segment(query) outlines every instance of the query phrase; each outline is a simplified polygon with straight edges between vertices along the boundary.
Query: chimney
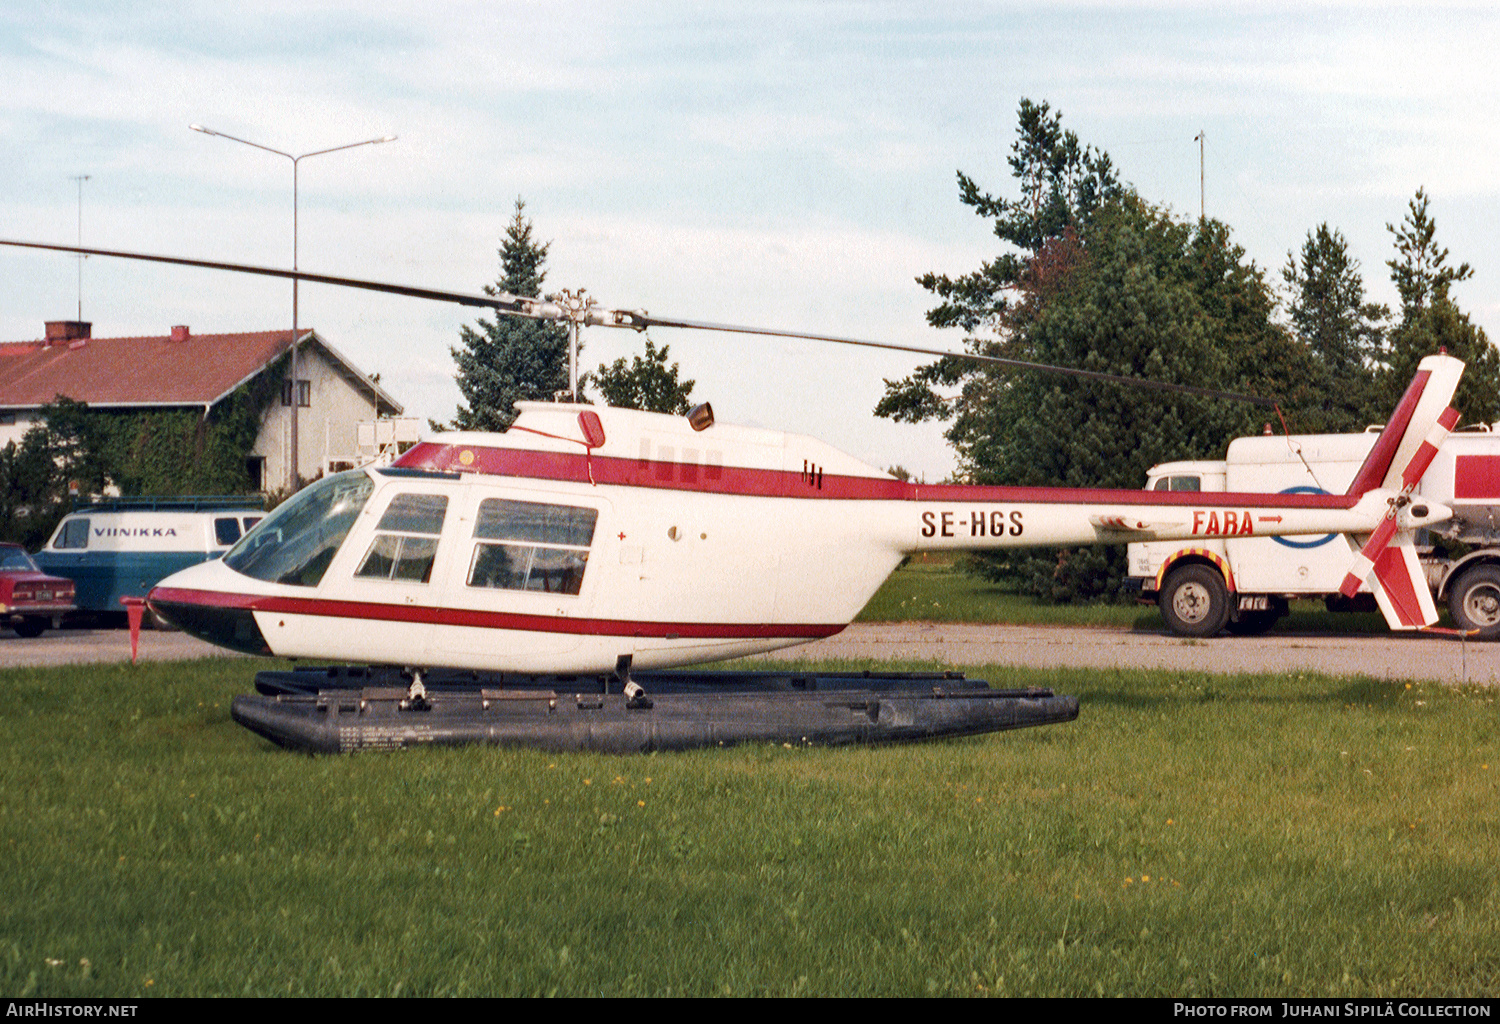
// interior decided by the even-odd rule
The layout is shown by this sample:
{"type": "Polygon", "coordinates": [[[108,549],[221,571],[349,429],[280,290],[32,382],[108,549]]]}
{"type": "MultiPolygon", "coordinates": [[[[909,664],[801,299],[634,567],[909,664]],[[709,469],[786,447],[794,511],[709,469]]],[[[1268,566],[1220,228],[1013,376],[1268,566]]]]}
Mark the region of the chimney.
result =
{"type": "Polygon", "coordinates": [[[91,322],[71,321],[47,321],[45,325],[45,345],[48,346],[81,340],[88,340],[91,336],[91,322]]]}
{"type": "Polygon", "coordinates": [[[171,329],[171,341],[176,342],[184,342],[188,340],[190,334],[188,325],[174,325],[171,329]]]}

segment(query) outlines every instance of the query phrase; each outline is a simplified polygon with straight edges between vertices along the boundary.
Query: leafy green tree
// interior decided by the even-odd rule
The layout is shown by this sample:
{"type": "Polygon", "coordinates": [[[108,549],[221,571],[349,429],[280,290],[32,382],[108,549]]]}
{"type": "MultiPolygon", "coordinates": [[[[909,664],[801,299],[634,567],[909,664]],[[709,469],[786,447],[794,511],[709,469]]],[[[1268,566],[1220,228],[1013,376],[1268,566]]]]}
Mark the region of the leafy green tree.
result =
{"type": "Polygon", "coordinates": [[[683,415],[689,411],[694,380],[680,380],[678,363],[667,364],[669,344],[657,350],[648,337],[645,341],[645,356],[634,356],[628,365],[623,357],[608,365],[601,364],[589,383],[597,388],[605,403],[611,406],[683,415]]]}
{"type": "Polygon", "coordinates": [[[277,397],[283,375],[275,365],[220,402],[206,417],[198,411],[172,409],[141,411],[99,410],[62,396],[42,409],[42,421],[27,431],[19,445],[13,442],[0,451],[0,538],[40,547],[71,507],[73,489],[81,499],[93,498],[112,486],[125,495],[232,494],[250,491],[246,459],[258,436],[265,409],[277,397]]]}
{"type": "Polygon", "coordinates": [[[1291,293],[1287,309],[1294,332],[1315,356],[1316,390],[1320,396],[1319,406],[1300,428],[1311,431],[1342,432],[1357,431],[1372,422],[1382,422],[1388,411],[1375,377],[1384,362],[1384,322],[1390,313],[1384,306],[1367,301],[1358,262],[1349,255],[1345,238],[1325,223],[1309,234],[1298,256],[1290,254],[1281,275],[1291,293]]]}
{"type": "MultiPolygon", "coordinates": [[[[1124,194],[1108,155],[1081,144],[1075,133],[1061,128],[1061,113],[1023,98],[1020,102],[1017,133],[1008,162],[1020,186],[1021,197],[1014,201],[984,193],[970,177],[958,171],[960,200],[979,216],[994,219],[994,234],[1011,248],[976,271],[956,277],[929,272],[916,281],[943,301],[926,314],[930,326],[962,329],[967,335],[964,344],[969,352],[1025,359],[1024,326],[1063,281],[1082,254],[1079,234],[1101,208],[1124,194]]],[[[956,407],[938,395],[934,388],[961,386],[967,392],[977,385],[982,397],[988,382],[979,382],[970,361],[943,358],[899,382],[885,381],[886,393],[877,406],[875,414],[909,422],[953,418],[956,407]]]]}
{"type": "Polygon", "coordinates": [[[4,539],[17,541],[29,547],[40,547],[70,507],[70,490],[84,496],[102,492],[106,479],[100,432],[86,405],[61,396],[44,408],[45,420],[27,429],[20,445],[9,444],[0,460],[0,484],[5,490],[0,502],[6,514],[2,526],[4,539]]]}
{"type": "Polygon", "coordinates": [[[1428,212],[1429,198],[1419,187],[1401,226],[1386,225],[1395,238],[1396,256],[1387,262],[1401,301],[1401,321],[1390,333],[1390,360],[1380,382],[1385,407],[1392,407],[1409,383],[1422,357],[1444,351],[1466,362],[1466,370],[1453,402],[1466,422],[1491,422],[1500,418],[1500,356],[1485,334],[1452,300],[1450,287],[1473,276],[1467,262],[1455,267],[1448,265],[1449,250],[1437,246],[1435,224],[1428,212]]]}
{"type": "MultiPolygon", "coordinates": [[[[1086,255],[1026,328],[1026,357],[1034,361],[1160,381],[1287,397],[1296,409],[1311,398],[1302,384],[1312,369],[1308,352],[1271,323],[1273,297],[1260,272],[1218,222],[1182,223],[1131,195],[1100,214],[1086,241],[1086,255]]],[[[950,433],[966,475],[978,482],[1047,486],[1139,488],[1151,464],[1178,459],[1221,457],[1230,438],[1255,431],[1260,425],[1251,406],[1220,399],[1168,395],[1102,382],[1070,380],[1037,373],[1001,375],[981,371],[975,379],[990,380],[988,401],[977,403],[978,389],[965,396],[950,433]]],[[[1050,600],[1111,597],[1124,575],[1123,550],[1116,548],[985,556],[990,576],[1050,600]]]]}
{"type": "MultiPolygon", "coordinates": [[[[497,315],[492,322],[480,317],[476,327],[462,326],[460,344],[450,349],[457,365],[456,381],[465,401],[456,411],[452,429],[504,431],[515,419],[513,404],[519,400],[549,400],[569,387],[567,327],[562,323],[497,315]]],[[[524,216],[524,202],[517,199],[514,216],[499,252],[502,273],[497,283],[484,289],[489,296],[504,292],[522,296],[541,297],[545,260],[550,244],[534,240],[532,222],[524,216]]]]}
{"type": "MultiPolygon", "coordinates": [[[[945,301],[927,317],[934,326],[969,330],[967,350],[1157,381],[1283,397],[1295,411],[1313,405],[1309,352],[1271,321],[1275,300],[1260,271],[1219,221],[1180,222],[1117,183],[1107,156],[1080,145],[1046,108],[1023,101],[1011,165],[1023,197],[1018,201],[993,200],[960,177],[961,199],[980,215],[995,218],[995,234],[1013,249],[960,279],[930,274],[918,281],[945,301]]],[[[890,382],[876,413],[900,419],[952,418],[947,435],[957,453],[961,476],[979,483],[1139,488],[1150,465],[1172,459],[1220,457],[1228,440],[1260,426],[1248,405],[982,366],[945,358],[898,382],[890,382]],[[938,396],[937,387],[957,388],[956,397],[938,396]]],[[[1123,549],[1087,549],[1063,552],[1016,552],[978,558],[987,575],[1054,601],[1109,596],[1123,575],[1123,549]]]]}
{"type": "Polygon", "coordinates": [[[45,541],[67,510],[67,483],[53,457],[44,424],[29,428],[20,444],[10,441],[0,453],[0,539],[17,542],[35,550],[45,541]]]}

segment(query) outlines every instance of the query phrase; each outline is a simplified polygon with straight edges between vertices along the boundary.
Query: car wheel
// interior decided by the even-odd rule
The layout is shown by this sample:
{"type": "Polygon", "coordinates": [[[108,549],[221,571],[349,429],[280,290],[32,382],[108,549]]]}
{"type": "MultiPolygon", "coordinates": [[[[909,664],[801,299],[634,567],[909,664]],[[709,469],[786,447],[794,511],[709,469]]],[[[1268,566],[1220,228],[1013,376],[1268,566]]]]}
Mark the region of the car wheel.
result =
{"type": "Polygon", "coordinates": [[[51,623],[45,618],[29,617],[18,620],[13,627],[18,635],[24,638],[34,638],[41,635],[51,623]]]}

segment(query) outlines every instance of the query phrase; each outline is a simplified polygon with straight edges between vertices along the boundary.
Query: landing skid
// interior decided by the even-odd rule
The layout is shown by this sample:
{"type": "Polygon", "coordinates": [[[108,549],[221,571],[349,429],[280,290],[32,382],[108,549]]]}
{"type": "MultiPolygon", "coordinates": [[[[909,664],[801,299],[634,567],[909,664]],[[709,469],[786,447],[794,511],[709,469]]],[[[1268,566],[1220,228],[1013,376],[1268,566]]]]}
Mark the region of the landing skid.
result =
{"type": "Polygon", "coordinates": [[[257,673],[257,695],[236,696],[231,710],[235,721],[283,747],[313,753],[476,743],[546,749],[628,753],[764,742],[809,745],[903,742],[967,735],[1071,721],[1079,714],[1077,698],[1038,688],[997,690],[957,673],[811,673],[694,671],[632,672],[623,682],[619,676],[524,676],[436,670],[422,674],[422,699],[412,700],[411,676],[394,668],[336,667],[257,673]],[[621,690],[632,683],[651,696],[648,702],[621,690]]]}

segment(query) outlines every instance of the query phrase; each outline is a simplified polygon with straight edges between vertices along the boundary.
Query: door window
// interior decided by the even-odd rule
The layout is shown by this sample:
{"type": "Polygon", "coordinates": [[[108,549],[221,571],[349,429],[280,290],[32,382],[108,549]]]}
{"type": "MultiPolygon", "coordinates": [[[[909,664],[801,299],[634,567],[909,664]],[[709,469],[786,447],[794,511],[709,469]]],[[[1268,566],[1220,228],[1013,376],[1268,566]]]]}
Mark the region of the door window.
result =
{"type": "Polygon", "coordinates": [[[448,498],[442,495],[408,493],[397,495],[390,503],[377,526],[377,533],[356,575],[360,577],[424,583],[429,582],[438,542],[445,518],[448,498]]]}

